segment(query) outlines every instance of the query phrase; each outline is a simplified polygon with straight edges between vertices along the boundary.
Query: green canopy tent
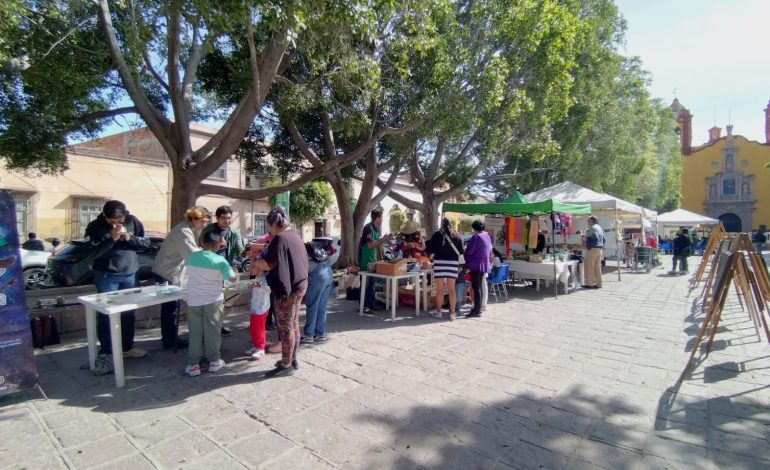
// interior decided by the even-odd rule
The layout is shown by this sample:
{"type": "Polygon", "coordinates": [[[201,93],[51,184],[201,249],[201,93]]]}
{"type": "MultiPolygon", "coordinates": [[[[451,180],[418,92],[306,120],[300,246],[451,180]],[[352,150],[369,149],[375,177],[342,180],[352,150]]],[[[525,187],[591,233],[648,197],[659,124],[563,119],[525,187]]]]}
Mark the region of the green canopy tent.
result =
{"type": "MultiPolygon", "coordinates": [[[[533,215],[539,215],[552,214],[556,212],[575,214],[591,214],[591,208],[590,204],[566,204],[553,199],[549,199],[535,202],[522,202],[518,203],[512,202],[472,204],[454,203],[443,203],[442,212],[451,212],[462,213],[471,215],[480,214],[498,214],[510,216],[533,215]]],[[[552,233],[552,252],[555,252],[555,230],[552,233]]],[[[555,296],[558,297],[558,282],[554,281],[554,288],[555,296]]],[[[554,274],[556,280],[556,257],[554,256],[553,264],[554,274]]],[[[506,199],[506,201],[514,199],[517,195],[515,194],[506,199]]],[[[526,197],[517,192],[519,196],[526,197]]]]}
{"type": "Polygon", "coordinates": [[[500,202],[503,203],[526,203],[530,202],[529,198],[528,198],[524,195],[518,191],[516,191],[516,192],[508,197],[502,201],[500,202]]]}

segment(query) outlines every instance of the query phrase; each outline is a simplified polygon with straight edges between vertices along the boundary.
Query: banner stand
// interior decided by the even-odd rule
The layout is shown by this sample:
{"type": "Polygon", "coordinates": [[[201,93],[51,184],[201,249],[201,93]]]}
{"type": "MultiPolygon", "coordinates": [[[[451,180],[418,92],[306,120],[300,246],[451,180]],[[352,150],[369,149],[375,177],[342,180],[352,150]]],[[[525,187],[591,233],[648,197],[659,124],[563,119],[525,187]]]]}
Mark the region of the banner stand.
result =
{"type": "Polygon", "coordinates": [[[25,291],[15,205],[12,193],[7,190],[0,190],[0,308],[3,312],[0,316],[0,397],[35,388],[47,399],[38,381],[38,375],[34,358],[34,352],[25,291]]]}

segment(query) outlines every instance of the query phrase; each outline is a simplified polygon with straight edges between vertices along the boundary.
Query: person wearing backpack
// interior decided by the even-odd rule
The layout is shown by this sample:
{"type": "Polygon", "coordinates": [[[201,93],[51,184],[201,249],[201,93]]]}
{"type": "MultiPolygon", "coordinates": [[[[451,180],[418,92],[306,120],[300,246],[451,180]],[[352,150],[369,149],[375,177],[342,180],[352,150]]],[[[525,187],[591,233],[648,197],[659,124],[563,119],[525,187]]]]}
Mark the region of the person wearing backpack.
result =
{"type": "Polygon", "coordinates": [[[331,267],[328,263],[328,254],[322,249],[316,249],[309,243],[305,243],[308,254],[309,273],[308,278],[308,286],[305,297],[306,309],[306,321],[300,343],[304,345],[327,341],[327,336],[325,331],[328,299],[332,290],[333,274],[331,267]]]}

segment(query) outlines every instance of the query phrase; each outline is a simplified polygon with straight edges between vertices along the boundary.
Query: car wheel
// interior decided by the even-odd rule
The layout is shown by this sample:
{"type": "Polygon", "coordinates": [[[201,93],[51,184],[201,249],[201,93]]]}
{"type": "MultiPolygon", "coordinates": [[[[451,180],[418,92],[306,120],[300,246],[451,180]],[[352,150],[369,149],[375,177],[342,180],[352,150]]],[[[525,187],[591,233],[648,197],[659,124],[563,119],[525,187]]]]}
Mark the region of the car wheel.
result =
{"type": "Polygon", "coordinates": [[[30,290],[42,288],[45,281],[46,277],[45,269],[40,267],[32,267],[24,270],[23,273],[25,284],[25,289],[30,290]]]}

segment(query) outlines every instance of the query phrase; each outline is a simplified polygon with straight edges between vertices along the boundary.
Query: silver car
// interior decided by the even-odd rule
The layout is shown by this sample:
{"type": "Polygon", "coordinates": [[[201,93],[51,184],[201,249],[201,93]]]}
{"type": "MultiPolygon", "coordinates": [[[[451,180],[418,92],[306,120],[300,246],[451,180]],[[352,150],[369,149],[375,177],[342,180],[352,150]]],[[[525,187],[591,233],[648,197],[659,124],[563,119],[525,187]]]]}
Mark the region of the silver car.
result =
{"type": "Polygon", "coordinates": [[[22,266],[25,285],[25,289],[36,289],[43,287],[46,276],[45,272],[48,258],[50,257],[51,253],[47,251],[37,251],[20,248],[22,266]]]}

